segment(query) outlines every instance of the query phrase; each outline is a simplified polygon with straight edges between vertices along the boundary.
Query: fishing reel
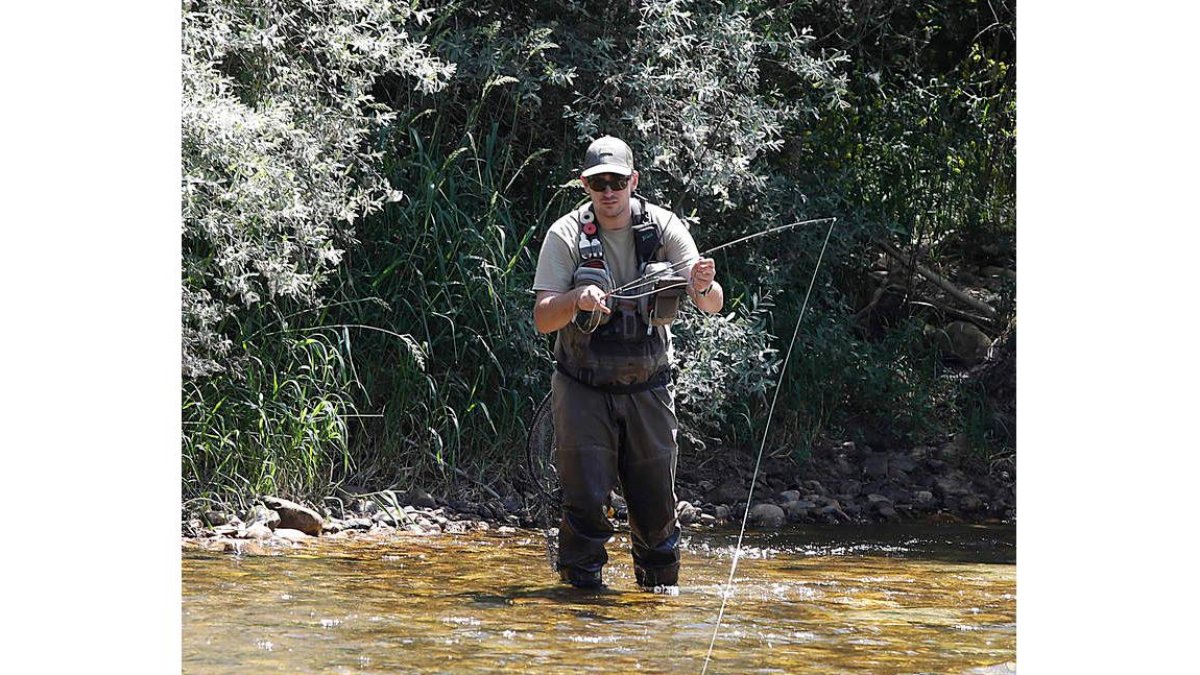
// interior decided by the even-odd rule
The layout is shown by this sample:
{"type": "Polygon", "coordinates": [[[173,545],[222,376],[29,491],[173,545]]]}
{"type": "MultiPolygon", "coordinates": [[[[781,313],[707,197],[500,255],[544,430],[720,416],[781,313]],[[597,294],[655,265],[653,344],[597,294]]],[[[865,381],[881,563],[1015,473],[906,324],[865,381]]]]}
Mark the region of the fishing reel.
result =
{"type": "MultiPolygon", "coordinates": [[[[606,293],[610,292],[615,285],[606,265],[601,260],[589,260],[577,268],[573,276],[573,288],[578,288],[589,285],[597,286],[606,293]]],[[[599,309],[589,311],[577,310],[574,320],[575,325],[584,333],[591,333],[609,321],[612,313],[605,313],[599,309]]],[[[615,303],[614,299],[610,296],[604,301],[610,312],[614,309],[615,303]]]]}
{"type": "Polygon", "coordinates": [[[648,327],[670,325],[678,316],[681,299],[685,294],[687,279],[674,270],[669,262],[648,262],[644,267],[641,277],[653,280],[648,284],[653,292],[638,299],[640,315],[648,327]]]}

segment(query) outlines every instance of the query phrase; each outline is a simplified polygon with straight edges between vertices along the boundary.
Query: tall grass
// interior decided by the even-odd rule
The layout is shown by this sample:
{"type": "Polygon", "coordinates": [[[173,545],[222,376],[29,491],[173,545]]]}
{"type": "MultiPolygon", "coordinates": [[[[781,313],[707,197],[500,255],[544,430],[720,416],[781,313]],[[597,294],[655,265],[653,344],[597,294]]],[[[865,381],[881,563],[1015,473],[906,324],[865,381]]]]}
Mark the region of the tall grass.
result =
{"type": "Polygon", "coordinates": [[[461,124],[427,110],[397,127],[405,131],[388,139],[384,169],[406,198],[362,225],[357,246],[344,265],[338,294],[348,300],[368,295],[379,303],[343,305],[333,312],[337,322],[376,326],[411,336],[422,358],[390,346],[386,336],[367,332],[354,337],[354,367],[362,380],[354,398],[359,408],[381,417],[359,418],[352,427],[355,452],[374,480],[397,485],[422,480],[454,480],[463,475],[486,484],[519,461],[527,424],[551,369],[546,339],[533,329],[531,284],[540,230],[573,196],[559,188],[541,188],[526,194],[521,173],[545,151],[522,151],[502,135],[500,119],[477,122],[485,101],[481,100],[461,124]]]}
{"type": "Polygon", "coordinates": [[[273,336],[242,344],[241,370],[230,377],[189,384],[183,395],[183,472],[185,501],[242,502],[255,495],[282,494],[300,498],[319,496],[336,476],[349,470],[352,464],[347,445],[347,416],[355,413],[348,389],[353,381],[339,347],[322,334],[301,337],[273,336]]]}

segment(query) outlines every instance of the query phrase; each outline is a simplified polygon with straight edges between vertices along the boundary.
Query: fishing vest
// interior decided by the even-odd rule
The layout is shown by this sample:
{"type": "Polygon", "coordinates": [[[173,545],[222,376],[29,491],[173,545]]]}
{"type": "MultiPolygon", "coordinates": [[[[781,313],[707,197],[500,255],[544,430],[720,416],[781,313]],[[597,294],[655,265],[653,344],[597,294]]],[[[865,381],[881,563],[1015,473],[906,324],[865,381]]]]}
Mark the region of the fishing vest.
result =
{"type": "MultiPolygon", "coordinates": [[[[682,291],[674,292],[665,291],[640,301],[609,298],[610,315],[597,312],[577,312],[575,319],[559,330],[555,344],[556,368],[565,375],[585,385],[610,393],[632,393],[667,384],[670,380],[666,326],[674,318],[682,291]]],[[[590,203],[575,212],[580,259],[574,278],[575,287],[593,283],[608,292],[616,286],[605,262],[599,228],[590,203]]],[[[635,195],[631,201],[632,229],[639,277],[654,266],[665,267],[661,225],[651,215],[643,199],[635,195]]],[[[629,289],[631,295],[646,292],[650,287],[629,289]]],[[[669,275],[663,282],[682,280],[678,275],[669,275]]]]}

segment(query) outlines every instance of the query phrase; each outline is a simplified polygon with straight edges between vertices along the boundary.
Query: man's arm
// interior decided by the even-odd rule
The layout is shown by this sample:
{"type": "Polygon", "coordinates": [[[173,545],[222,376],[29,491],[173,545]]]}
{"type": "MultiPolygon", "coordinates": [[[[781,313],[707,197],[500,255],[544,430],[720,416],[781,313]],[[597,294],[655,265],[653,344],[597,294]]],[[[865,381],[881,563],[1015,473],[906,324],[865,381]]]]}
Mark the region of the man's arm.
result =
{"type": "Polygon", "coordinates": [[[715,281],[715,261],[710,258],[701,258],[688,269],[687,275],[689,279],[687,290],[689,297],[698,308],[707,313],[718,313],[723,307],[723,289],[719,283],[715,281]],[[707,291],[702,296],[700,291],[707,291]]]}
{"type": "Polygon", "coordinates": [[[598,308],[605,314],[612,313],[605,303],[604,293],[598,286],[589,285],[563,292],[538,291],[534,311],[534,320],[537,331],[544,334],[551,333],[562,328],[573,319],[577,311],[592,311],[598,308]]]}

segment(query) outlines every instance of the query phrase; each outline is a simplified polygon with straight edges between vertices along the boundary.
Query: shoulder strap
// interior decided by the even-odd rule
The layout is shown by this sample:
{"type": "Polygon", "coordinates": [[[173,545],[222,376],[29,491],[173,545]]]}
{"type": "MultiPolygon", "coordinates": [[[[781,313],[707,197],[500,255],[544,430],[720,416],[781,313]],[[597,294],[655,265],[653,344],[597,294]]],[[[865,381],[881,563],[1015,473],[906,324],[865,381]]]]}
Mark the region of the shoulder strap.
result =
{"type": "Polygon", "coordinates": [[[635,201],[631,202],[632,215],[636,252],[639,265],[643,265],[655,258],[662,244],[662,230],[660,225],[653,217],[648,208],[644,198],[638,195],[634,195],[635,201]],[[640,208],[634,208],[634,203],[640,208]]]}

